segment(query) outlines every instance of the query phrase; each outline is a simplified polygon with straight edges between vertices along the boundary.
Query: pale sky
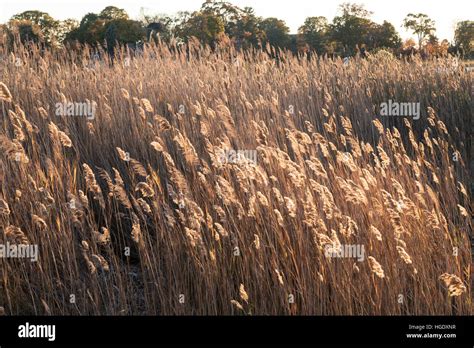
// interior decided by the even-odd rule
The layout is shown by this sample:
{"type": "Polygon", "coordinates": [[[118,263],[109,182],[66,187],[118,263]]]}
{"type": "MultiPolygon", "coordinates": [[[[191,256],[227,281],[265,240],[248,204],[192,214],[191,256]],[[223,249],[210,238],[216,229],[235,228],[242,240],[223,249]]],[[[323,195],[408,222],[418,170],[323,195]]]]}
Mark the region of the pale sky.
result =
{"type": "MultiPolygon", "coordinates": [[[[474,6],[474,1],[470,0],[342,0],[230,0],[230,2],[240,7],[249,6],[254,8],[257,15],[265,17],[275,17],[285,20],[292,33],[296,33],[298,27],[302,25],[306,17],[313,16],[325,16],[330,22],[336,14],[338,5],[347,1],[355,3],[364,4],[367,9],[373,12],[372,19],[379,24],[386,20],[393,24],[403,39],[414,36],[401,27],[403,20],[408,13],[425,13],[436,22],[437,36],[441,39],[453,40],[455,22],[462,20],[473,20],[474,6]]],[[[173,14],[179,11],[193,11],[198,9],[204,0],[0,0],[0,23],[6,22],[13,15],[28,10],[39,10],[48,13],[56,19],[74,18],[79,20],[88,12],[99,13],[105,6],[113,5],[125,9],[131,18],[138,18],[141,8],[145,8],[145,13],[150,14],[164,13],[173,14]]]]}

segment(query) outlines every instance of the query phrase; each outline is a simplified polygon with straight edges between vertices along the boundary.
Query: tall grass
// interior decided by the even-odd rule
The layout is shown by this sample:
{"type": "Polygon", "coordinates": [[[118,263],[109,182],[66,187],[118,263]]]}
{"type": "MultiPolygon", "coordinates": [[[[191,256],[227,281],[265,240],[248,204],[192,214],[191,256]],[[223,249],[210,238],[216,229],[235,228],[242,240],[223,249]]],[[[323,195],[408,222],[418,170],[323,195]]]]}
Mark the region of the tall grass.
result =
{"type": "Polygon", "coordinates": [[[125,315],[137,314],[192,315],[250,314],[321,315],[375,315],[472,314],[472,252],[469,238],[472,230],[468,161],[472,146],[472,74],[451,67],[451,61],[402,61],[387,57],[373,57],[344,64],[341,60],[296,57],[282,51],[277,61],[264,51],[240,53],[224,47],[215,52],[193,45],[187,51],[163,46],[146,47],[142,55],[126,59],[127,52],[120,52],[115,60],[90,61],[88,52],[48,51],[19,47],[12,52],[0,49],[5,64],[0,65],[0,151],[0,243],[13,242],[39,245],[39,262],[10,258],[0,259],[0,304],[6,314],[125,315]],[[389,100],[420,102],[423,110],[420,120],[377,116],[380,103],[389,100]],[[95,102],[96,118],[56,115],[56,102],[95,102]],[[364,245],[365,259],[327,257],[326,250],[342,245],[364,245]],[[247,161],[221,162],[221,150],[257,150],[257,164],[247,161]]]}

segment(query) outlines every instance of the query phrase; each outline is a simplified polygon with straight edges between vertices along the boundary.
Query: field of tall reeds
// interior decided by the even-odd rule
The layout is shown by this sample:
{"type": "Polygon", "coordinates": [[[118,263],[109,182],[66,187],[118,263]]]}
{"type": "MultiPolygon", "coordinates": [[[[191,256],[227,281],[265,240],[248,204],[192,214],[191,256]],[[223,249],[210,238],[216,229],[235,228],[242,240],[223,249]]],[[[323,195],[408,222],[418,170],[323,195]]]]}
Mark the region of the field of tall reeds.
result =
{"type": "Polygon", "coordinates": [[[131,315],[148,314],[171,315],[379,315],[472,314],[472,227],[469,164],[472,147],[472,75],[448,59],[434,61],[400,60],[384,54],[346,61],[314,57],[308,58],[268,49],[240,53],[224,47],[215,52],[192,44],[188,50],[158,46],[148,47],[139,55],[119,51],[113,62],[106,56],[91,60],[91,51],[42,51],[37,48],[18,47],[12,52],[0,47],[0,245],[37,245],[38,261],[4,255],[0,260],[0,310],[7,315],[131,315]],[[380,103],[391,101],[421,103],[421,117],[380,116],[380,103]],[[77,105],[88,105],[94,113],[81,113],[77,105]]]}

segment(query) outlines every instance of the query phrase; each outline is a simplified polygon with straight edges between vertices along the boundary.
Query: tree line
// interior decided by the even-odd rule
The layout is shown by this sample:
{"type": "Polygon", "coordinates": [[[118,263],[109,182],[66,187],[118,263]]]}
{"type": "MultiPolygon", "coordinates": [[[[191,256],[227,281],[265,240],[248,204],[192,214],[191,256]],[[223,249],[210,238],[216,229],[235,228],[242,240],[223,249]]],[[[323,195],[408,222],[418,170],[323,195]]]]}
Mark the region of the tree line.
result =
{"type": "Polygon", "coordinates": [[[72,19],[61,21],[52,18],[48,13],[37,11],[27,11],[13,16],[6,24],[0,25],[0,43],[12,44],[18,40],[25,44],[31,42],[51,47],[64,45],[83,44],[113,48],[117,45],[132,45],[153,41],[162,41],[177,44],[195,40],[212,47],[222,44],[232,44],[239,49],[269,45],[298,52],[314,52],[321,55],[349,56],[382,50],[387,50],[396,54],[411,54],[418,53],[428,56],[443,56],[449,53],[457,54],[470,59],[474,59],[474,21],[462,21],[457,23],[453,42],[439,39],[436,35],[435,22],[425,14],[408,14],[402,25],[416,35],[417,41],[410,39],[403,42],[394,25],[387,21],[379,24],[371,20],[372,13],[361,5],[349,3],[340,4],[338,13],[331,22],[323,16],[312,16],[307,18],[299,28],[296,35],[290,35],[290,31],[284,20],[272,17],[266,18],[259,17],[251,7],[240,8],[228,2],[220,0],[206,0],[198,11],[192,12],[180,12],[173,16],[163,15],[147,15],[142,13],[138,20],[134,20],[122,9],[110,5],[98,13],[88,13],[79,21],[72,19]]]}

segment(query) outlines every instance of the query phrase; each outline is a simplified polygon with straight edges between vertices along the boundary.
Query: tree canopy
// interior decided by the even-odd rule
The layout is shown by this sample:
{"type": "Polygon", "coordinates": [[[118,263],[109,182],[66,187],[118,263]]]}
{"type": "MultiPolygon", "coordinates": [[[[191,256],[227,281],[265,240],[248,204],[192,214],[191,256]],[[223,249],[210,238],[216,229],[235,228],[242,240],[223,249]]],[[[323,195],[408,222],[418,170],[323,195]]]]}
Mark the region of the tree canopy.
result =
{"type": "Polygon", "coordinates": [[[286,47],[289,43],[290,39],[289,34],[289,29],[285,22],[277,18],[272,17],[264,19],[261,23],[260,27],[265,33],[264,40],[265,44],[267,41],[270,45],[280,47],[286,47]]]}
{"type": "Polygon", "coordinates": [[[121,44],[132,43],[145,39],[146,31],[142,24],[138,21],[131,20],[126,12],[122,9],[112,6],[108,6],[98,14],[92,13],[86,14],[82,19],[79,26],[72,30],[65,38],[66,41],[78,41],[82,43],[86,43],[92,45],[96,45],[99,43],[106,43],[108,47],[114,47],[116,42],[121,44]]]}
{"type": "Polygon", "coordinates": [[[445,40],[440,42],[435,35],[435,22],[426,15],[409,13],[403,21],[403,26],[415,34],[418,41],[418,47],[403,45],[396,28],[388,20],[380,24],[371,20],[372,13],[362,5],[347,3],[340,5],[337,15],[330,21],[322,16],[309,16],[299,28],[296,35],[290,35],[290,31],[284,20],[277,18],[260,18],[251,7],[240,8],[225,0],[206,0],[196,12],[180,12],[172,16],[164,14],[153,15],[145,14],[143,10],[138,20],[131,19],[125,10],[114,6],[108,6],[98,13],[88,13],[79,22],[73,19],[61,21],[54,19],[47,13],[39,11],[26,11],[13,16],[2,30],[4,38],[18,37],[22,42],[41,43],[50,46],[57,46],[64,43],[77,42],[94,46],[100,45],[113,49],[116,44],[135,44],[146,41],[155,42],[159,40],[185,42],[192,38],[199,40],[202,44],[214,46],[220,42],[229,42],[239,49],[267,45],[303,52],[315,52],[320,55],[325,53],[343,56],[350,56],[362,51],[390,50],[394,52],[417,51],[421,49],[426,53],[434,55],[442,55],[451,50],[462,51],[472,58],[474,47],[474,21],[462,21],[457,24],[454,40],[455,47],[445,40]]]}
{"type": "Polygon", "coordinates": [[[456,46],[461,47],[465,55],[474,60],[474,21],[465,20],[467,21],[462,21],[457,24],[455,31],[455,36],[454,38],[456,46]]]}
{"type": "Polygon", "coordinates": [[[407,29],[412,30],[414,34],[416,34],[418,38],[418,47],[421,48],[425,39],[431,34],[435,31],[435,22],[431,19],[425,14],[421,13],[415,14],[409,13],[403,22],[403,26],[407,29]]]}

